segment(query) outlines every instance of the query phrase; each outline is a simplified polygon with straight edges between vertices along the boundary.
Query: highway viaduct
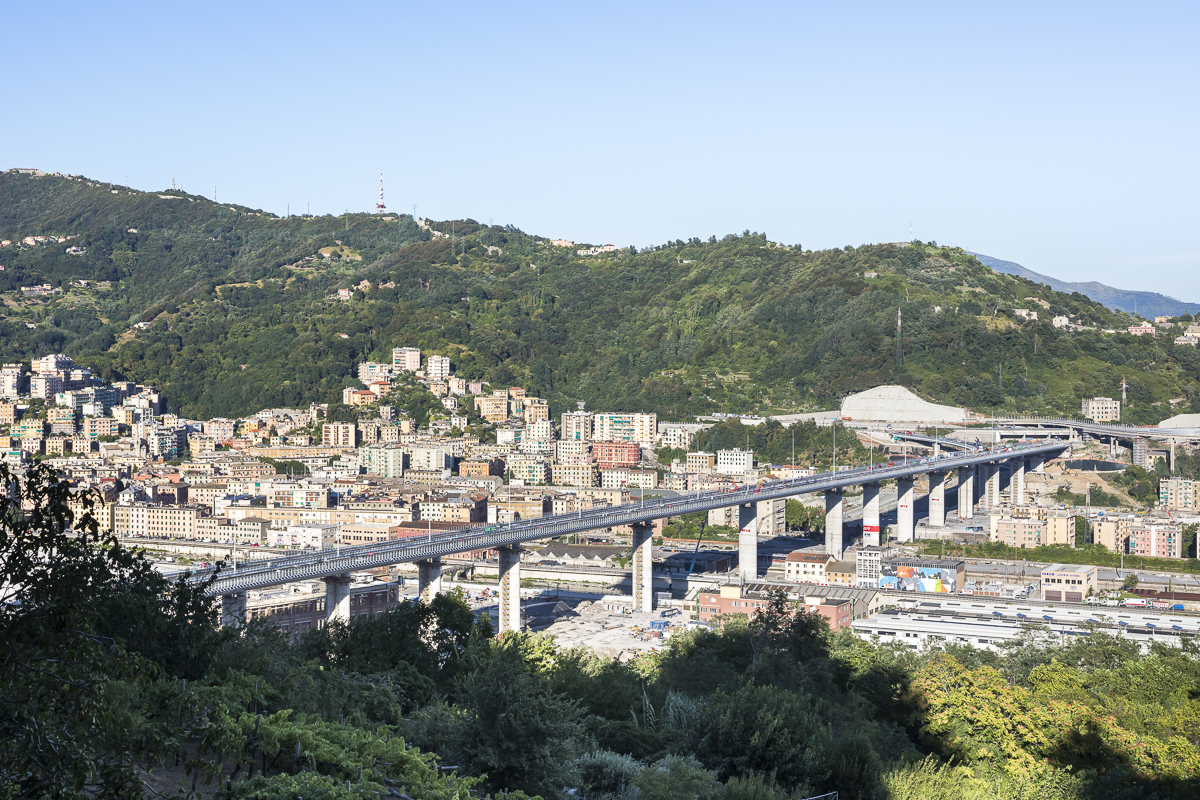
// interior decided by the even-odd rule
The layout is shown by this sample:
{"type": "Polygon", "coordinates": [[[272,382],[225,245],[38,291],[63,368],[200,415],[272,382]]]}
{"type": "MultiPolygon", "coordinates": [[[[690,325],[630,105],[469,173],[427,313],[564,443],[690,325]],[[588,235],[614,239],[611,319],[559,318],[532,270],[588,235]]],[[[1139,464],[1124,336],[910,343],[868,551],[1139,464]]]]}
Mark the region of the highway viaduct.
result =
{"type": "MultiPolygon", "coordinates": [[[[651,520],[733,506],[740,507],[739,572],[742,581],[758,578],[756,506],[761,501],[821,492],[825,495],[827,553],[840,560],[844,557],[843,524],[843,494],[849,487],[863,487],[863,544],[880,545],[879,492],[881,481],[896,480],[898,488],[897,527],[899,541],[914,540],[915,480],[921,475],[929,476],[928,527],[945,526],[945,491],[949,474],[958,473],[960,519],[973,516],[975,475],[980,475],[980,505],[992,507],[1000,501],[1000,464],[1009,463],[1012,502],[1023,502],[1025,469],[1040,470],[1047,459],[1059,456],[1067,445],[1042,441],[989,450],[981,449],[865,467],[855,467],[803,478],[765,481],[725,491],[690,493],[590,511],[525,520],[482,528],[475,526],[416,538],[284,557],[219,571],[205,590],[206,596],[222,598],[222,624],[244,624],[247,592],[299,581],[320,580],[326,583],[325,617],[349,620],[350,572],[416,562],[420,599],[429,601],[441,588],[441,558],[455,553],[496,549],[499,555],[499,632],[520,629],[520,556],[522,543],[618,526],[631,526],[633,551],[631,563],[634,609],[640,611],[653,611],[651,520]]],[[[199,585],[213,578],[213,569],[196,572],[188,580],[199,585]]]]}
{"type": "Polygon", "coordinates": [[[1115,456],[1115,446],[1118,441],[1125,440],[1130,443],[1130,450],[1136,454],[1140,447],[1148,448],[1150,440],[1165,441],[1170,443],[1170,466],[1174,470],[1175,444],[1200,442],[1200,428],[1164,428],[1123,424],[1102,423],[1064,418],[1034,418],[997,418],[985,420],[989,424],[1016,429],[1012,435],[1038,437],[1040,432],[1053,429],[1068,429],[1072,437],[1091,437],[1095,439],[1108,441],[1111,456],[1115,456]]]}

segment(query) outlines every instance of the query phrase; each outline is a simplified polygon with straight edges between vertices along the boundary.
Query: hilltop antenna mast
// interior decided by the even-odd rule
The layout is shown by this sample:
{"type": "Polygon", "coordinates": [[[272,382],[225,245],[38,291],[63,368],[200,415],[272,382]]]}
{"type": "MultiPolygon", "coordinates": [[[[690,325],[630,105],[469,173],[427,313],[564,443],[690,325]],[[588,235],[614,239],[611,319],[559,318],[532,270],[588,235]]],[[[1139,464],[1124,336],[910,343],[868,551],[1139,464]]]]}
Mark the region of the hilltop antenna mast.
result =
{"type": "Polygon", "coordinates": [[[379,199],[376,205],[376,210],[377,214],[382,215],[386,212],[386,207],[384,202],[383,173],[381,172],[380,176],[379,199]]]}

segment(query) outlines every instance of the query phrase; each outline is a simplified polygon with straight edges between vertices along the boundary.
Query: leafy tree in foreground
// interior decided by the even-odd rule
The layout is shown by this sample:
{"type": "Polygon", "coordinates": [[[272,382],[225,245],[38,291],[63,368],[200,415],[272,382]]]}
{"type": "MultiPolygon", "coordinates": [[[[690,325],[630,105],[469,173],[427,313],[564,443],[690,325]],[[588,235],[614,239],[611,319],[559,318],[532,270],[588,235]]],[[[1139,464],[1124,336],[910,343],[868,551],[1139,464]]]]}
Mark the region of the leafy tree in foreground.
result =
{"type": "Polygon", "coordinates": [[[99,633],[101,609],[96,600],[131,586],[147,587],[151,582],[147,564],[108,534],[102,534],[87,502],[78,517],[68,508],[69,487],[49,469],[38,465],[19,478],[0,465],[0,485],[11,489],[0,501],[0,686],[0,797],[116,798],[140,795],[141,786],[136,767],[152,765],[172,750],[174,731],[142,716],[140,694],[150,684],[155,670],[149,658],[129,652],[114,638],[99,633]]]}

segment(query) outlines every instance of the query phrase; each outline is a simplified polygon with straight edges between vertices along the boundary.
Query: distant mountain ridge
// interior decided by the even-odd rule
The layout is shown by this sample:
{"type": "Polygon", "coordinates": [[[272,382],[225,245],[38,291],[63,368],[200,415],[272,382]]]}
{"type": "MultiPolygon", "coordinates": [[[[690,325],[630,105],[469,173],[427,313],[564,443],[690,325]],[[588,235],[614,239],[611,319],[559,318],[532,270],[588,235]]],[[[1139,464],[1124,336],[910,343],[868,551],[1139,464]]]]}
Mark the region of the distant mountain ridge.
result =
{"type": "Polygon", "coordinates": [[[1019,276],[1035,282],[1046,284],[1055,290],[1068,293],[1077,292],[1114,310],[1137,313],[1150,319],[1157,315],[1176,316],[1185,313],[1195,313],[1200,307],[1200,303],[1189,303],[1155,292],[1121,290],[1094,281],[1076,283],[1064,281],[1030,270],[1016,263],[977,253],[972,253],[979,261],[1000,273],[1019,276]]]}

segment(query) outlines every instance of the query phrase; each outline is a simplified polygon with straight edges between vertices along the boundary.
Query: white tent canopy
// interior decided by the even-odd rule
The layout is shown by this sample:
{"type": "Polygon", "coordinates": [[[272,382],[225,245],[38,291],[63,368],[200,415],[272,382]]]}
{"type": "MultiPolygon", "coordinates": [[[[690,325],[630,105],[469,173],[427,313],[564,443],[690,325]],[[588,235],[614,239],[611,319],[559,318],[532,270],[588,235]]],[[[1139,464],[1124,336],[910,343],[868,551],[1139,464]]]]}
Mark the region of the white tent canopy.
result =
{"type": "Polygon", "coordinates": [[[844,398],[841,407],[841,416],[857,421],[929,423],[965,423],[969,416],[965,409],[927,402],[902,386],[891,385],[878,387],[844,398]]]}
{"type": "Polygon", "coordinates": [[[1200,429],[1200,414],[1181,414],[1162,421],[1156,426],[1163,429],[1182,429],[1195,428],[1200,429]]]}

